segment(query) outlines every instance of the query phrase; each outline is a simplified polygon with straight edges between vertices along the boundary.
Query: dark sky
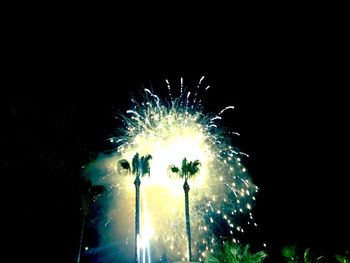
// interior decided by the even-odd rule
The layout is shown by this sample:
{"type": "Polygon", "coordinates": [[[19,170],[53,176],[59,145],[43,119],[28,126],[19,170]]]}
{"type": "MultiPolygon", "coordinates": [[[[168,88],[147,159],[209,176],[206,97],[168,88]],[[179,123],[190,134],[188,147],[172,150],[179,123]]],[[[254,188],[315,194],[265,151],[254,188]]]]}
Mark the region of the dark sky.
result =
{"type": "Polygon", "coordinates": [[[3,175],[9,182],[10,186],[3,202],[13,201],[5,209],[11,212],[5,214],[15,226],[11,232],[9,242],[14,250],[11,256],[44,261],[48,257],[48,262],[71,262],[76,249],[79,230],[78,193],[79,183],[74,177],[80,166],[88,161],[87,152],[101,152],[109,147],[104,140],[114,133],[116,128],[115,114],[128,108],[131,89],[135,92],[151,82],[157,89],[165,88],[165,77],[174,85],[178,84],[181,76],[193,88],[202,75],[206,76],[204,82],[211,87],[206,106],[207,111],[218,111],[228,105],[236,105],[236,110],[223,119],[223,125],[241,133],[237,143],[241,150],[251,155],[246,164],[254,181],[260,188],[254,213],[261,231],[257,236],[268,243],[275,252],[284,244],[296,244],[302,247],[311,247],[331,253],[346,248],[348,244],[344,240],[349,237],[348,192],[347,179],[348,175],[346,146],[347,98],[336,80],[334,69],[329,67],[329,59],[314,42],[295,42],[287,38],[269,42],[262,38],[259,46],[254,44],[257,39],[241,43],[232,50],[229,43],[221,45],[217,44],[209,49],[190,46],[187,52],[178,52],[174,49],[140,48],[132,46],[124,52],[124,46],[118,47],[119,53],[114,52],[111,45],[99,45],[70,44],[59,39],[48,38],[45,43],[15,47],[14,57],[8,65],[10,81],[7,85],[8,94],[2,97],[2,120],[3,124],[1,140],[3,175]],[[64,162],[57,169],[51,165],[64,162]],[[42,156],[51,156],[48,161],[42,156]]]}

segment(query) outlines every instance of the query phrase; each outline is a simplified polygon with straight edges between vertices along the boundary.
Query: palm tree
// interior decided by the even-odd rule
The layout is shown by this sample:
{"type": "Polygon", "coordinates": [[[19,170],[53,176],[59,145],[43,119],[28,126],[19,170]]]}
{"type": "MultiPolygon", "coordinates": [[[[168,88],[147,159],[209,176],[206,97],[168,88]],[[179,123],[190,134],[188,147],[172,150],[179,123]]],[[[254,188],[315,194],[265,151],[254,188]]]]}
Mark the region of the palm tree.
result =
{"type": "Polygon", "coordinates": [[[142,156],[141,159],[137,152],[132,159],[132,163],[131,167],[130,164],[127,160],[123,159],[118,162],[118,171],[123,171],[121,170],[127,171],[127,175],[130,175],[130,170],[135,177],[136,175],[135,181],[134,181],[136,193],[135,212],[135,262],[138,263],[139,261],[138,249],[139,247],[138,243],[138,239],[140,232],[140,225],[139,221],[140,221],[139,215],[140,211],[140,206],[139,202],[140,198],[140,186],[141,182],[140,177],[150,174],[150,169],[149,162],[152,157],[151,155],[142,156]]]}
{"type": "Polygon", "coordinates": [[[184,158],[182,162],[182,164],[181,169],[175,166],[174,165],[170,166],[171,171],[178,174],[180,178],[184,178],[185,180],[183,187],[185,195],[185,211],[186,227],[188,246],[188,260],[190,261],[192,260],[191,245],[191,236],[190,225],[189,204],[189,192],[190,188],[188,183],[188,179],[195,176],[199,171],[199,168],[200,164],[199,160],[188,162],[186,158],[184,158]]]}
{"type": "Polygon", "coordinates": [[[243,246],[239,244],[231,243],[226,243],[218,254],[214,255],[210,255],[206,260],[205,262],[208,263],[261,263],[267,256],[267,254],[263,251],[259,251],[255,253],[251,253],[249,250],[249,245],[243,246]]]}
{"type": "Polygon", "coordinates": [[[81,188],[80,190],[81,200],[82,220],[81,229],[79,241],[79,246],[77,258],[77,263],[80,263],[82,244],[83,244],[83,240],[85,225],[86,218],[88,215],[91,209],[92,204],[96,199],[99,195],[105,191],[105,187],[101,185],[95,185],[93,186],[90,180],[86,181],[82,179],[81,188]]]}

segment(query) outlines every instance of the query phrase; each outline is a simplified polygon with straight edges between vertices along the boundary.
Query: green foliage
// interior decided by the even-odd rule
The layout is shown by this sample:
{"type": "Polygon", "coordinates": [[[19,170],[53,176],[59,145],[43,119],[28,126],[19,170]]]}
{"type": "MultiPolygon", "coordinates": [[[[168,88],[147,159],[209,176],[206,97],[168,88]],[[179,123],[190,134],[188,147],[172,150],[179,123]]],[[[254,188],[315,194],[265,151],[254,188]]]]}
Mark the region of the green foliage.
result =
{"type": "Polygon", "coordinates": [[[177,167],[173,165],[170,166],[170,169],[172,173],[176,173],[178,174],[180,178],[184,178],[186,180],[196,175],[199,171],[200,161],[198,160],[188,162],[186,158],[185,157],[182,161],[181,170],[177,167]]]}
{"type": "Polygon", "coordinates": [[[188,173],[190,177],[198,173],[199,172],[199,168],[200,164],[199,160],[195,160],[197,161],[192,161],[188,163],[188,173]]]}
{"type": "Polygon", "coordinates": [[[318,256],[317,258],[315,254],[311,252],[310,248],[307,248],[303,253],[294,246],[286,246],[282,248],[282,256],[284,257],[284,261],[288,263],[317,263],[326,262],[324,256],[318,256]]]}
{"type": "Polygon", "coordinates": [[[171,166],[170,168],[173,173],[178,173],[179,172],[179,168],[175,166],[171,166]]]}
{"type": "Polygon", "coordinates": [[[232,243],[226,243],[222,248],[220,252],[214,255],[211,255],[207,258],[205,262],[208,263],[259,263],[263,262],[267,255],[264,251],[259,251],[255,253],[251,253],[249,250],[249,245],[241,246],[243,245],[232,243]]]}
{"type": "Polygon", "coordinates": [[[130,164],[127,160],[123,159],[122,161],[121,159],[118,163],[118,164],[120,167],[121,168],[126,170],[130,170],[131,169],[130,164]]]}
{"type": "Polygon", "coordinates": [[[148,174],[149,176],[150,172],[150,167],[149,162],[152,158],[152,156],[148,154],[149,155],[143,156],[142,156],[140,160],[141,172],[143,175],[148,174]]]}
{"type": "Polygon", "coordinates": [[[296,247],[294,246],[286,246],[282,248],[282,253],[283,257],[290,259],[294,259],[296,256],[296,247]]]}
{"type": "Polygon", "coordinates": [[[137,173],[135,174],[139,175],[140,167],[139,155],[140,154],[136,153],[133,158],[132,161],[132,172],[133,174],[137,173]]]}
{"type": "Polygon", "coordinates": [[[141,159],[138,153],[136,153],[133,158],[131,164],[125,159],[119,160],[118,162],[117,169],[119,174],[122,174],[129,175],[131,171],[133,175],[140,176],[149,175],[150,173],[150,167],[149,162],[152,158],[152,156],[148,154],[149,155],[142,156],[141,159]]]}
{"type": "Polygon", "coordinates": [[[335,258],[336,258],[338,262],[343,263],[350,263],[350,255],[348,250],[347,252],[346,250],[345,255],[336,255],[335,258]]]}

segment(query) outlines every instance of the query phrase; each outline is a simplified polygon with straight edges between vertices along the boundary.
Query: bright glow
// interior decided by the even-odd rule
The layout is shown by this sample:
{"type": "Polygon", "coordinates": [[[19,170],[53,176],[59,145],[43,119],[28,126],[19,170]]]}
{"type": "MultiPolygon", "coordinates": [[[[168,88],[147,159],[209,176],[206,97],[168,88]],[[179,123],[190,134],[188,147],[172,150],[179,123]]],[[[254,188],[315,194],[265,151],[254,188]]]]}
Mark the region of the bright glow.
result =
{"type": "Polygon", "coordinates": [[[185,215],[183,180],[170,173],[169,166],[174,165],[180,168],[182,160],[186,157],[188,161],[199,160],[201,164],[199,173],[193,178],[189,180],[190,189],[189,194],[190,217],[192,237],[192,250],[194,258],[199,259],[205,256],[205,252],[197,252],[208,250],[206,243],[210,245],[210,250],[215,249],[221,239],[234,237],[235,232],[229,232],[223,236],[215,236],[213,232],[213,225],[224,224],[233,228],[232,221],[239,232],[243,231],[238,221],[240,214],[232,211],[246,212],[246,208],[250,209],[257,189],[250,181],[241,156],[247,156],[231,145],[229,133],[220,128],[220,120],[226,115],[225,111],[234,108],[229,105],[216,115],[204,113],[201,104],[201,99],[195,95],[201,93],[200,84],[194,92],[187,91],[181,80],[180,95],[170,89],[170,81],[166,82],[170,100],[162,100],[150,90],[146,88],[143,102],[132,99],[133,107],[127,111],[127,115],[120,116],[124,123],[121,136],[112,140],[117,146],[117,154],[103,163],[105,169],[110,169],[110,176],[103,176],[104,180],[111,181],[118,195],[115,206],[110,212],[111,222],[115,221],[117,236],[126,240],[132,238],[134,226],[134,217],[135,197],[134,176],[125,176],[118,174],[117,164],[120,159],[127,159],[130,163],[136,152],[143,156],[148,154],[152,155],[150,176],[142,177],[141,181],[140,248],[144,249],[149,248],[152,242],[152,258],[161,258],[165,253],[170,261],[176,261],[187,255],[185,215]]]}
{"type": "Polygon", "coordinates": [[[198,187],[204,182],[208,168],[207,165],[212,155],[206,141],[206,136],[202,132],[203,127],[197,124],[198,116],[189,116],[186,114],[179,114],[174,111],[170,111],[166,117],[164,117],[157,122],[157,126],[140,134],[136,134],[132,144],[122,155],[131,159],[134,154],[138,151],[141,155],[152,154],[151,170],[152,176],[143,182],[145,186],[157,185],[166,187],[174,193],[182,194],[183,192],[181,185],[183,182],[179,180],[178,184],[174,184],[174,179],[170,178],[168,173],[170,165],[180,166],[184,156],[189,160],[200,160],[202,164],[200,172],[196,178],[191,181],[191,188],[198,187]],[[183,119],[187,126],[184,126],[184,123],[177,121],[183,119]]]}
{"type": "MultiPolygon", "coordinates": [[[[141,224],[140,244],[140,248],[142,249],[146,249],[149,245],[150,240],[154,233],[154,231],[150,223],[150,220],[146,214],[144,217],[145,221],[144,224],[141,224]]],[[[144,210],[145,212],[148,210],[144,210]]]]}

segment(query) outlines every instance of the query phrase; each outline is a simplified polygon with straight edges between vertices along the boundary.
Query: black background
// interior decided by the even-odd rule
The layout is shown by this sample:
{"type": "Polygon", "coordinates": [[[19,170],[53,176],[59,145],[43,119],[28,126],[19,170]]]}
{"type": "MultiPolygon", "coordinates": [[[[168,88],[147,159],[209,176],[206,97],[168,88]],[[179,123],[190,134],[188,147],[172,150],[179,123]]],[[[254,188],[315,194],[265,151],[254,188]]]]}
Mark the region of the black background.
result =
{"type": "Polygon", "coordinates": [[[154,32],[137,26],[123,30],[123,26],[110,31],[90,25],[83,29],[79,27],[60,30],[60,25],[39,28],[21,24],[8,40],[4,74],[6,78],[2,93],[2,159],[3,195],[3,216],[15,226],[3,226],[10,233],[8,241],[11,258],[48,262],[73,262],[78,243],[79,227],[79,182],[74,178],[87,159],[86,152],[101,152],[109,147],[105,140],[115,133],[116,113],[128,109],[130,95],[151,83],[157,89],[166,89],[165,78],[174,86],[179,85],[181,76],[189,86],[195,87],[201,77],[205,76],[203,83],[211,86],[205,106],[207,110],[217,112],[227,105],[233,105],[237,108],[223,119],[222,125],[240,133],[236,144],[251,157],[246,162],[254,182],[260,187],[254,212],[260,231],[251,237],[267,243],[270,254],[277,258],[283,245],[295,244],[303,248],[310,247],[325,254],[339,253],[348,248],[349,226],[347,183],[347,107],[348,103],[341,77],[344,71],[341,66],[341,54],[334,43],[341,42],[331,30],[324,34],[325,26],[320,25],[321,30],[311,22],[308,26],[281,25],[277,21],[267,24],[256,23],[243,30],[241,25],[212,28],[199,24],[183,32],[184,25],[179,30],[154,32]],[[55,175],[53,164],[66,157],[64,164],[55,175]],[[42,155],[54,156],[49,163],[43,161],[42,155]],[[81,156],[74,150],[85,148],[81,156]]]}

